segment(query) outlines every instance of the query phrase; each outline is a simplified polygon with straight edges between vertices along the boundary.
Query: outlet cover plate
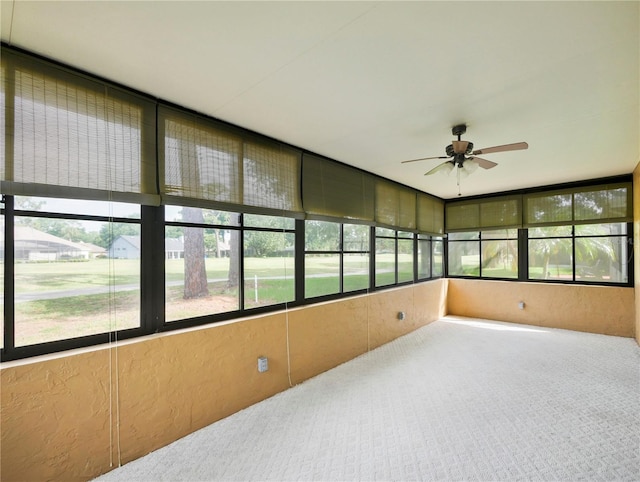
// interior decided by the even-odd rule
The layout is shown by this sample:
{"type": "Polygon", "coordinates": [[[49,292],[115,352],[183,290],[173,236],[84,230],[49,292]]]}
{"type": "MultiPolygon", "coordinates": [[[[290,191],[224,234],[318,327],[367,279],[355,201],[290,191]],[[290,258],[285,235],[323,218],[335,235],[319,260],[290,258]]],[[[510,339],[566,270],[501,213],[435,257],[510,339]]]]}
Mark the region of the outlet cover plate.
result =
{"type": "Polygon", "coordinates": [[[258,371],[261,373],[268,371],[269,367],[268,366],[268,358],[263,356],[258,358],[258,371]]]}

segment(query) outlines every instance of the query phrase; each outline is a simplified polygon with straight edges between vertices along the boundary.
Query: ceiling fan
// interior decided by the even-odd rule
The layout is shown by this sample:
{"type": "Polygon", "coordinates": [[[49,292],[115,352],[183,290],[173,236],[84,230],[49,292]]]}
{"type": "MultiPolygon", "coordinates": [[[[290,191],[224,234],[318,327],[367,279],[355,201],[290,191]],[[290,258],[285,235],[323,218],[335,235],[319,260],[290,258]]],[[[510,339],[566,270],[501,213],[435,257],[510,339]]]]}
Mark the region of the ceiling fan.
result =
{"type": "Polygon", "coordinates": [[[452,127],[452,135],[457,136],[457,140],[453,140],[451,144],[446,147],[445,151],[447,155],[443,156],[429,157],[403,161],[401,163],[407,163],[435,159],[449,159],[425,173],[425,175],[430,175],[440,172],[449,173],[457,166],[458,186],[461,173],[463,178],[479,167],[486,169],[490,169],[496,166],[497,163],[478,157],[477,154],[486,154],[527,149],[529,144],[522,142],[474,150],[472,142],[461,140],[461,135],[465,133],[467,128],[466,124],[462,124],[452,127]]]}

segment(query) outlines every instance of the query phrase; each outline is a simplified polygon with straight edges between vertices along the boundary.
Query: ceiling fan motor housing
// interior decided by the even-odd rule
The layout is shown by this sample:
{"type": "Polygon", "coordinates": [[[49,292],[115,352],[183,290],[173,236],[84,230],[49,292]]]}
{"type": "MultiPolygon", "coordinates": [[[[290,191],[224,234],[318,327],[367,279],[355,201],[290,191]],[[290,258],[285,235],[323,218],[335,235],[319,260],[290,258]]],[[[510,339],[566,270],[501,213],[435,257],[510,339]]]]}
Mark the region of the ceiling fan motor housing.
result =
{"type": "Polygon", "coordinates": [[[459,152],[455,152],[455,150],[453,144],[448,145],[445,150],[446,150],[446,152],[447,156],[452,157],[456,155],[457,154],[471,154],[471,153],[473,149],[473,144],[472,142],[468,142],[465,151],[461,153],[459,152]]]}

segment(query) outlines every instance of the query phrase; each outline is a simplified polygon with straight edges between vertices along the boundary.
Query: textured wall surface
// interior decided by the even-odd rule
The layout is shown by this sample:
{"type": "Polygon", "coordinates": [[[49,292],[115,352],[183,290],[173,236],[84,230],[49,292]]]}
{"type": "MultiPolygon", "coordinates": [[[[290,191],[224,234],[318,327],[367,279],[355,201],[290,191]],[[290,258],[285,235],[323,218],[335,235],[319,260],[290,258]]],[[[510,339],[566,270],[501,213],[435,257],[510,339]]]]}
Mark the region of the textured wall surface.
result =
{"type": "Polygon", "coordinates": [[[0,399],[1,403],[0,420],[1,439],[0,452],[0,481],[84,480],[109,470],[112,456],[110,407],[114,407],[115,395],[111,389],[110,369],[114,366],[109,350],[103,349],[81,354],[3,368],[0,374],[0,399]]]}
{"type": "Polygon", "coordinates": [[[133,341],[119,348],[120,445],[123,464],[239,410],[288,388],[287,373],[285,317],[282,313],[253,319],[206,328],[194,329],[177,335],[167,333],[142,342],[133,341]],[[268,356],[270,371],[260,374],[257,370],[258,356],[268,356]]]}
{"type": "Polygon", "coordinates": [[[447,281],[442,282],[435,282],[416,285],[412,290],[400,288],[376,293],[370,296],[369,314],[370,324],[370,350],[375,348],[391,341],[445,315],[447,281]],[[398,320],[398,312],[405,312],[405,320],[398,320]]]}
{"type": "Polygon", "coordinates": [[[536,283],[516,283],[504,281],[449,279],[447,302],[449,314],[512,322],[618,336],[633,337],[635,333],[635,311],[634,288],[536,283]],[[521,311],[518,306],[519,301],[525,301],[525,308],[521,311]]]}
{"type": "Polygon", "coordinates": [[[288,388],[287,324],[292,383],[296,384],[390,341],[448,313],[623,336],[634,336],[634,288],[624,288],[466,280],[438,280],[414,285],[243,320],[151,336],[119,343],[118,347],[99,347],[3,364],[1,368],[1,444],[0,477],[1,481],[50,480],[87,480],[153,450],[239,410],[288,388]],[[268,356],[269,371],[260,375],[257,371],[257,357],[268,356]],[[527,305],[523,311],[516,306],[521,299],[527,305]],[[405,320],[398,320],[399,311],[405,312],[405,320]]]}
{"type": "Polygon", "coordinates": [[[292,383],[299,383],[441,317],[444,313],[447,280],[436,280],[416,285],[251,318],[151,336],[119,343],[117,347],[100,347],[7,363],[1,366],[1,429],[0,478],[3,482],[52,480],[84,481],[106,472],[119,463],[128,462],[213,422],[289,388],[287,348],[289,343],[292,383]],[[257,373],[258,356],[268,356],[269,372],[257,373]],[[397,320],[397,311],[406,311],[406,320],[397,320]]]}
{"type": "Polygon", "coordinates": [[[309,378],[356,357],[367,351],[367,313],[368,297],[357,297],[345,301],[324,303],[304,308],[289,310],[289,324],[291,367],[291,376],[293,384],[299,383],[309,378]]]}

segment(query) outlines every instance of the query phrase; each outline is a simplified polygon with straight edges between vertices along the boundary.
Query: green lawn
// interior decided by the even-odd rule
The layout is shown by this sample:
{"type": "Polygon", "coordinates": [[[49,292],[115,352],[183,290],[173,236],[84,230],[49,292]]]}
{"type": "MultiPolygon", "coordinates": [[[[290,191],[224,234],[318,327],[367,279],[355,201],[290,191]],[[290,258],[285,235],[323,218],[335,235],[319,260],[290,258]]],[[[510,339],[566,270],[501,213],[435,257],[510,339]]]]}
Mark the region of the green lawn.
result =
{"type": "Polygon", "coordinates": [[[58,290],[69,290],[92,286],[99,286],[139,284],[140,260],[102,259],[96,259],[83,262],[20,263],[15,263],[15,282],[16,292],[40,292],[58,290]]]}
{"type": "MultiPolygon", "coordinates": [[[[82,294],[83,290],[98,289],[120,285],[139,286],[139,260],[121,260],[99,259],[81,262],[16,263],[15,274],[16,303],[15,307],[16,329],[16,343],[19,346],[140,326],[140,289],[82,294]],[[46,298],[47,292],[68,290],[77,292],[65,296],[46,298]],[[24,301],[24,296],[32,296],[37,299],[24,301]]],[[[238,289],[227,285],[229,266],[229,258],[208,258],[205,262],[210,296],[193,300],[183,299],[184,260],[166,260],[166,312],[168,321],[239,310],[238,289]]],[[[294,259],[289,257],[274,258],[245,258],[245,309],[293,301],[295,294],[294,259]]],[[[339,293],[339,278],[334,257],[310,257],[305,260],[305,296],[309,298],[339,293]]],[[[368,256],[345,256],[344,292],[369,288],[368,256]]],[[[378,257],[376,285],[381,286],[395,283],[395,263],[392,254],[378,257]]],[[[401,263],[400,280],[412,278],[411,264],[401,263]]]]}

